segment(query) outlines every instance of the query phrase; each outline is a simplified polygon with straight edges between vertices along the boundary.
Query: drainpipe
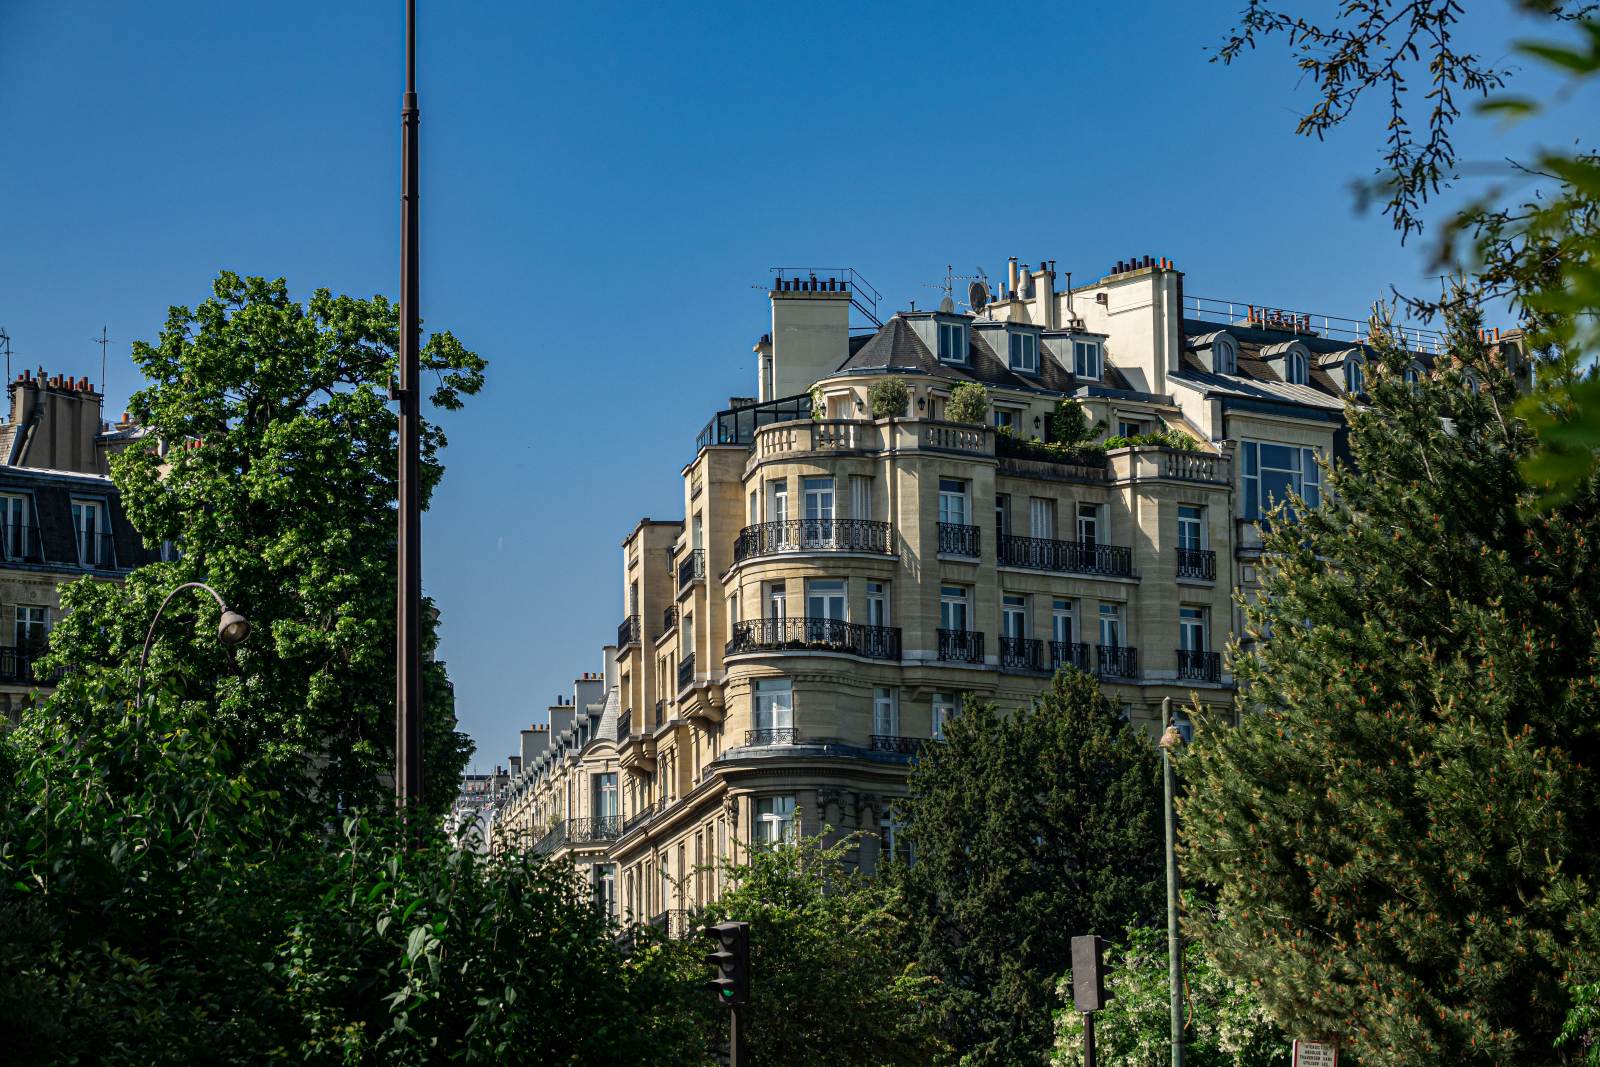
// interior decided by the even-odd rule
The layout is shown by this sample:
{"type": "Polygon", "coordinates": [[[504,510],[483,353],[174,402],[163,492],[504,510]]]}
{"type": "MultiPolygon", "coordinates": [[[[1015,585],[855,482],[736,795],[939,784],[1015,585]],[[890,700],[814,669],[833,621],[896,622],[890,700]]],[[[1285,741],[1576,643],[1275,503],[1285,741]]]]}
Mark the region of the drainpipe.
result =
{"type": "MultiPolygon", "coordinates": [[[[14,466],[18,464],[24,442],[26,441],[36,421],[39,404],[36,397],[29,402],[25,404],[21,419],[14,431],[7,461],[7,465],[14,466]]],[[[11,387],[16,389],[16,382],[11,387]]]]}

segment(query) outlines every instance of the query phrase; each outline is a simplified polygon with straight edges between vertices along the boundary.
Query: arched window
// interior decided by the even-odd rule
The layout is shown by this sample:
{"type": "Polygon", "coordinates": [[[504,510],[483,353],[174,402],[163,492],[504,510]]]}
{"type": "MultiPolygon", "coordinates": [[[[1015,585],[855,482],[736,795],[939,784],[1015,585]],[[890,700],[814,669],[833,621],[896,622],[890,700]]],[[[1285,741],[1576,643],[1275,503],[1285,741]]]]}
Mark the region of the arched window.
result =
{"type": "Polygon", "coordinates": [[[1478,374],[1473,370],[1469,368],[1463,372],[1463,380],[1468,390],[1474,395],[1479,394],[1482,386],[1481,380],[1478,374]]]}
{"type": "Polygon", "coordinates": [[[1303,385],[1307,384],[1308,372],[1307,360],[1304,354],[1297,350],[1291,350],[1285,355],[1284,364],[1284,380],[1290,384],[1303,385]]]}
{"type": "Polygon", "coordinates": [[[1231,339],[1224,337],[1219,337],[1214,344],[1214,368],[1216,373],[1223,374],[1237,374],[1237,351],[1231,339]]]}
{"type": "Polygon", "coordinates": [[[1364,393],[1364,361],[1358,356],[1352,356],[1346,360],[1344,367],[1345,389],[1347,393],[1358,395],[1364,393]]]}
{"type": "Polygon", "coordinates": [[[1404,380],[1406,384],[1413,386],[1419,386],[1423,377],[1423,369],[1419,363],[1413,361],[1408,364],[1404,373],[1404,380]]]}

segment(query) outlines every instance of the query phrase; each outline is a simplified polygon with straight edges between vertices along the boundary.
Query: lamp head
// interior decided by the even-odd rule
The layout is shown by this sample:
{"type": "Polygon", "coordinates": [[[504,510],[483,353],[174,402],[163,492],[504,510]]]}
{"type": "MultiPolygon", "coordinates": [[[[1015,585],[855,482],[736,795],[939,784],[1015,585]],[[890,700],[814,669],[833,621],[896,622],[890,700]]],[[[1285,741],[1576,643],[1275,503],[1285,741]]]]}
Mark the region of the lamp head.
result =
{"type": "Polygon", "coordinates": [[[230,609],[225,609],[221,616],[218,628],[218,641],[225,646],[235,646],[243,642],[248,636],[250,632],[250,624],[244,616],[230,609]]]}

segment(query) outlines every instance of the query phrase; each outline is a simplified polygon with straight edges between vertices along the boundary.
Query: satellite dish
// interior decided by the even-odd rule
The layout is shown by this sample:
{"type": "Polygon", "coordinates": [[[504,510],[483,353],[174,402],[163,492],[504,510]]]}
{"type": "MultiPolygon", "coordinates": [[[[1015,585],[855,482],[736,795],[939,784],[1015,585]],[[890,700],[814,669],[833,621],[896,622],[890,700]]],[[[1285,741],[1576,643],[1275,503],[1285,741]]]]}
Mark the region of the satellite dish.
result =
{"type": "Polygon", "coordinates": [[[955,309],[955,305],[950,295],[946,294],[941,300],[938,309],[942,313],[953,313],[955,309]]]}
{"type": "Polygon", "coordinates": [[[969,285],[967,297],[967,303],[974,312],[980,312],[986,307],[990,300],[991,295],[987,284],[981,280],[974,280],[969,285]]]}

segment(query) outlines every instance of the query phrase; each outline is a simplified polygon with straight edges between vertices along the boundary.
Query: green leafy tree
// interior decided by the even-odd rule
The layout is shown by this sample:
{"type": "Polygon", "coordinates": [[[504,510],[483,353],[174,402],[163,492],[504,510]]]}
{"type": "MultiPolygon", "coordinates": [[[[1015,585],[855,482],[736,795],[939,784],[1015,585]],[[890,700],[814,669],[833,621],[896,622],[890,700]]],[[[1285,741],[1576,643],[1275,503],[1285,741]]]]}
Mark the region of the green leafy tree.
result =
{"type": "MultiPolygon", "coordinates": [[[[392,768],[397,422],[386,394],[396,366],[398,311],[382,297],[360,299],[317,290],[306,305],[292,299],[284,282],[222,274],[198,308],[174,307],[157,342],[135,344],[133,357],[149,384],[132,397],[129,409],[149,434],[113,459],[113,475],[129,518],[150,544],[173,543],[181,558],[140,568],[122,585],[82,581],[63,592],[64,618],[52,634],[49,665],[69,670],[56,699],[82,702],[103,686],[129,694],[147,627],[165,593],[184,581],[208,581],[252,621],[252,635],[235,650],[218,647],[213,604],[187,593],[167,610],[151,651],[149,674],[215,716],[215,728],[236,759],[278,787],[334,799],[346,808],[373,805],[383,794],[380,777],[392,768]]],[[[424,677],[424,784],[430,810],[441,812],[452,799],[470,744],[455,728],[453,698],[443,664],[430,661],[424,677]]],[[[453,410],[482,386],[485,362],[443,331],[426,339],[422,365],[439,376],[430,403],[453,410]]],[[[422,434],[423,504],[442,475],[443,432],[430,422],[422,434]]],[[[435,621],[428,620],[424,643],[435,646],[435,621]]]]}
{"type": "Polygon", "coordinates": [[[1553,1047],[1568,1003],[1562,972],[1594,958],[1575,935],[1593,916],[1592,888],[1600,876],[1600,797],[1592,770],[1600,756],[1600,728],[1593,713],[1600,686],[1600,569],[1596,559],[1594,484],[1556,510],[1531,515],[1525,507],[1535,494],[1518,470],[1535,439],[1512,414],[1515,384],[1481,342],[1477,317],[1458,313],[1450,321],[1450,355],[1428,381],[1405,383],[1406,356],[1375,321],[1376,361],[1368,382],[1370,406],[1349,409],[1354,469],[1335,467],[1321,508],[1280,515],[1265,538],[1259,597],[1245,605],[1249,645],[1234,650],[1241,703],[1254,710],[1237,729],[1205,729],[1180,764],[1189,786],[1181,807],[1188,874],[1214,887],[1227,922],[1202,929],[1221,973],[1255,988],[1267,1009],[1293,1036],[1340,1039],[1367,1065],[1558,1063],[1553,1047]]]}
{"type": "MultiPolygon", "coordinates": [[[[724,893],[700,916],[704,923],[739,920],[750,924],[752,978],[748,1050],[752,1061],[765,1067],[807,1067],[821,1063],[850,1067],[879,1067],[925,1065],[939,1048],[931,1005],[934,982],[915,971],[909,926],[899,888],[886,880],[861,874],[847,859],[858,839],[852,834],[828,846],[822,838],[804,837],[780,847],[753,848],[743,862],[723,864],[724,893]]],[[[705,942],[695,938],[683,944],[687,971],[703,981],[705,942]]],[[[725,1035],[722,1010],[715,1012],[713,1033],[725,1035]]]]}
{"type": "MultiPolygon", "coordinates": [[[[1166,929],[1132,925],[1105,957],[1107,991],[1113,996],[1108,1006],[1097,1013],[1095,1039],[1099,1062],[1120,1067],[1163,1067],[1171,1062],[1169,961],[1166,929]]],[[[1276,1067],[1289,1064],[1291,1040],[1274,1024],[1247,983],[1225,976],[1210,963],[1200,942],[1191,938],[1184,945],[1185,1067],[1276,1067]]],[[[1057,1013],[1056,1041],[1052,1061],[1060,1067],[1079,1067],[1083,1062],[1083,1016],[1072,1007],[1071,970],[1060,981],[1058,991],[1065,1006],[1057,1013]]],[[[1201,904],[1191,896],[1184,905],[1191,913],[1201,904]]]]}
{"type": "Polygon", "coordinates": [[[921,967],[940,981],[942,1028],[964,1065],[1044,1063],[1051,1049],[1055,985],[1075,934],[1117,932],[1132,922],[1152,923],[1161,913],[1164,872],[1158,755],[1148,736],[1121,719],[1089,675],[1064,670],[1031,708],[1001,713],[993,705],[970,702],[948,728],[946,743],[929,747],[911,770],[903,811],[917,859],[902,875],[921,967]]]}
{"type": "Polygon", "coordinates": [[[1050,416],[1050,442],[1069,450],[1075,450],[1091,444],[1104,427],[1104,423],[1091,423],[1088,413],[1079,401],[1068,397],[1059,398],[1050,416]]]}
{"type": "Polygon", "coordinates": [[[965,382],[957,385],[952,389],[945,411],[948,419],[957,422],[980,424],[986,420],[989,407],[989,397],[985,387],[976,382],[965,382]]]}
{"type": "Polygon", "coordinates": [[[904,417],[909,401],[909,391],[904,381],[897,377],[889,377],[873,382],[868,391],[868,400],[870,409],[875,419],[904,417]]]}

